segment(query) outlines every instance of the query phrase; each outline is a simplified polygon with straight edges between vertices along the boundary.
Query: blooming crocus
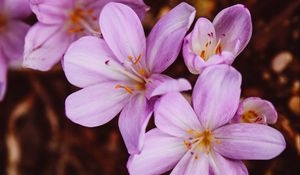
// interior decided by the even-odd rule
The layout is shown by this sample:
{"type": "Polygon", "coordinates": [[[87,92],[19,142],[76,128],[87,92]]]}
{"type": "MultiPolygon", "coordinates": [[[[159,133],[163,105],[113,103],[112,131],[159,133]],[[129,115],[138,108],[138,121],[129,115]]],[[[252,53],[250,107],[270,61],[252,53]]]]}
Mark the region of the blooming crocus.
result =
{"type": "Polygon", "coordinates": [[[161,73],[173,63],[180,51],[183,39],[193,20],[195,15],[195,9],[186,3],[181,3],[161,18],[152,30],[146,40],[141,22],[132,9],[125,5],[118,3],[109,3],[103,9],[99,18],[101,32],[102,32],[104,39],[90,36],[81,38],[72,44],[65,54],[63,64],[65,73],[68,80],[74,85],[83,88],[83,89],[70,95],[66,100],[66,115],[74,122],[87,127],[94,127],[107,123],[121,111],[119,119],[119,127],[129,153],[138,153],[142,147],[146,127],[153,110],[153,104],[159,95],[169,92],[188,90],[192,88],[186,79],[175,80],[161,73]]]}
{"type": "Polygon", "coordinates": [[[31,11],[28,4],[27,0],[0,0],[0,102],[3,98],[6,90],[6,82],[7,70],[9,65],[17,66],[22,58],[24,41],[25,36],[30,26],[20,20],[23,19],[30,15],[31,11]]]}
{"type": "Polygon", "coordinates": [[[42,71],[46,71],[50,69],[61,60],[69,45],[74,41],[83,36],[95,36],[100,37],[101,33],[98,26],[98,20],[100,12],[106,3],[113,1],[121,2],[130,6],[137,12],[141,19],[145,14],[147,7],[142,0],[30,0],[30,3],[32,10],[36,15],[39,22],[32,27],[26,36],[23,66],[26,67],[42,71]]]}
{"type": "Polygon", "coordinates": [[[146,133],[144,147],[139,155],[132,155],[128,162],[128,167],[130,175],[137,175],[141,174],[146,175],[161,174],[174,168],[170,174],[175,175],[244,175],[248,174],[247,169],[241,160],[250,159],[272,159],[283,151],[285,147],[285,141],[281,133],[274,129],[266,125],[245,123],[239,123],[229,124],[230,119],[234,116],[239,104],[241,79],[241,75],[233,68],[227,65],[217,65],[206,68],[199,77],[193,90],[192,99],[193,109],[180,93],[170,93],[163,96],[155,105],[154,113],[155,119],[155,123],[157,127],[146,133]]]}
{"type": "Polygon", "coordinates": [[[278,116],[276,111],[274,107],[271,102],[262,99],[257,97],[250,97],[241,101],[238,108],[237,112],[235,116],[235,117],[230,121],[234,123],[238,122],[249,123],[270,124],[275,124],[277,120],[278,116]]]}
{"type": "Polygon", "coordinates": [[[183,46],[183,54],[185,63],[191,73],[195,74],[199,74],[206,67],[217,64],[232,64],[236,56],[245,48],[249,41],[252,33],[252,29],[251,18],[250,14],[247,8],[242,5],[238,4],[227,8],[221,11],[215,18],[212,23],[208,19],[204,18],[200,18],[198,19],[192,32],[186,36],[183,46]]]}

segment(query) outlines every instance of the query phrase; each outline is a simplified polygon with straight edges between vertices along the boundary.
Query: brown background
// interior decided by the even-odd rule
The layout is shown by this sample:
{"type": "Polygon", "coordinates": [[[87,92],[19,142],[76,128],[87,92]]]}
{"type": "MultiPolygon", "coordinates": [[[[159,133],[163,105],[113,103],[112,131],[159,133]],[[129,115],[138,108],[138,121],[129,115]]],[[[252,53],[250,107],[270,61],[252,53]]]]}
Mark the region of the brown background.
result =
{"type": "MultiPolygon", "coordinates": [[[[27,70],[17,70],[9,72],[8,83],[8,89],[5,100],[0,103],[0,174],[43,175],[112,175],[127,174],[126,163],[128,156],[117,126],[117,118],[105,125],[94,128],[85,128],[71,122],[64,116],[64,101],[66,97],[77,89],[68,83],[59,65],[51,71],[46,73],[27,70]]],[[[248,0],[244,1],[232,0],[189,0],[188,2],[196,7],[198,15],[212,19],[221,9],[237,3],[241,3],[248,7],[252,15],[253,27],[253,36],[248,46],[236,60],[233,65],[243,74],[242,97],[258,96],[273,102],[279,114],[279,119],[275,127],[284,134],[287,144],[286,150],[275,159],[266,161],[245,161],[251,175],[287,175],[300,174],[300,119],[299,90],[300,86],[299,75],[300,66],[299,61],[299,24],[300,0],[248,0]]],[[[152,8],[144,20],[144,24],[147,34],[160,16],[182,1],[176,0],[148,0],[144,1],[152,8]]],[[[174,77],[186,77],[193,85],[197,77],[188,72],[182,60],[182,55],[165,73],[174,77]]],[[[33,23],[36,18],[30,17],[27,22],[33,23]]],[[[153,127],[153,120],[149,127],[153,127]]]]}

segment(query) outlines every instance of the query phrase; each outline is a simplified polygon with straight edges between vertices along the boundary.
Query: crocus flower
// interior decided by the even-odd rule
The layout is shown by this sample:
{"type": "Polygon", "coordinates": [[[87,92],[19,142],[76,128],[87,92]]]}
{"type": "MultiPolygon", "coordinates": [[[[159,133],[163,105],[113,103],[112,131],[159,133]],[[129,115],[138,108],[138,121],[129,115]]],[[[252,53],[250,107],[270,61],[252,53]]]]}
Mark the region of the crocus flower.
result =
{"type": "Polygon", "coordinates": [[[147,7],[142,0],[30,0],[32,10],[36,15],[39,22],[32,27],[26,36],[24,58],[23,66],[25,67],[43,71],[47,71],[62,59],[63,55],[71,43],[81,37],[87,35],[100,37],[101,33],[98,26],[98,20],[100,12],[106,3],[113,1],[121,2],[130,6],[137,12],[141,19],[145,14],[147,7]]]}
{"type": "Polygon", "coordinates": [[[183,39],[193,20],[195,15],[195,9],[186,3],[181,3],[161,18],[154,27],[146,40],[141,22],[132,9],[125,5],[118,3],[109,3],[102,10],[99,21],[101,29],[104,39],[96,38],[91,36],[82,38],[73,43],[65,54],[63,64],[65,73],[68,80],[74,85],[83,88],[83,89],[70,95],[66,100],[66,115],[74,122],[87,127],[94,127],[107,123],[121,111],[119,119],[119,127],[129,153],[138,153],[142,147],[146,127],[153,110],[152,105],[158,96],[170,92],[188,90],[192,88],[186,79],[180,79],[176,80],[161,74],[164,70],[172,64],[178,55],[180,51],[183,39]]]}
{"type": "Polygon", "coordinates": [[[244,123],[229,124],[230,119],[234,116],[239,104],[241,79],[241,75],[233,68],[227,65],[217,65],[206,68],[199,77],[193,90],[192,99],[193,109],[180,93],[170,93],[163,96],[155,105],[154,111],[156,128],[146,133],[144,147],[140,154],[131,156],[128,163],[128,168],[131,175],[137,175],[141,174],[146,175],[161,174],[174,168],[170,174],[175,175],[244,175],[248,174],[247,169],[241,160],[250,159],[272,159],[283,151],[285,147],[285,141],[281,133],[267,125],[244,123]]]}
{"type": "Polygon", "coordinates": [[[230,121],[234,123],[238,122],[249,123],[270,124],[275,124],[277,120],[277,113],[274,107],[270,102],[257,97],[250,97],[241,101],[238,108],[237,112],[235,116],[235,117],[230,121]]]}
{"type": "Polygon", "coordinates": [[[251,18],[250,14],[247,8],[242,5],[234,5],[223,10],[216,16],[212,23],[208,19],[204,18],[200,18],[198,19],[192,32],[185,37],[183,48],[183,52],[184,60],[190,72],[194,74],[198,74],[206,67],[217,64],[232,64],[236,56],[245,48],[249,41],[252,33],[252,29],[251,18]]]}
{"type": "Polygon", "coordinates": [[[6,90],[6,78],[7,70],[9,65],[17,65],[22,58],[24,41],[24,38],[30,26],[20,20],[23,19],[30,15],[31,11],[28,4],[27,0],[0,0],[0,102],[3,98],[6,90]]]}

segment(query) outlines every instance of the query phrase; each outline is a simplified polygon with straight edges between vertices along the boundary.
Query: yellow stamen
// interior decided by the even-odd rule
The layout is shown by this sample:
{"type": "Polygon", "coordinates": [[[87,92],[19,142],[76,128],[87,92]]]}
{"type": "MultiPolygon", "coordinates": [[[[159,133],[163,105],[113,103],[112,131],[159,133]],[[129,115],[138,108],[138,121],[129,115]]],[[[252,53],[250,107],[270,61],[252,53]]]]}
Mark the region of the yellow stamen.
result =
{"type": "Polygon", "coordinates": [[[142,54],[139,54],[138,58],[134,61],[134,64],[136,64],[140,61],[142,54]]]}
{"type": "Polygon", "coordinates": [[[118,84],[114,87],[117,89],[118,88],[122,88],[128,92],[129,94],[133,94],[133,90],[132,89],[128,87],[123,85],[118,84]]]}
{"type": "Polygon", "coordinates": [[[205,61],[205,50],[202,50],[200,54],[200,57],[204,59],[205,61]]]}
{"type": "Polygon", "coordinates": [[[222,53],[222,49],[221,40],[219,40],[216,47],[215,52],[215,53],[220,55],[222,53]]]}
{"type": "Polygon", "coordinates": [[[218,144],[221,144],[221,140],[216,140],[217,145],[218,144]]]}

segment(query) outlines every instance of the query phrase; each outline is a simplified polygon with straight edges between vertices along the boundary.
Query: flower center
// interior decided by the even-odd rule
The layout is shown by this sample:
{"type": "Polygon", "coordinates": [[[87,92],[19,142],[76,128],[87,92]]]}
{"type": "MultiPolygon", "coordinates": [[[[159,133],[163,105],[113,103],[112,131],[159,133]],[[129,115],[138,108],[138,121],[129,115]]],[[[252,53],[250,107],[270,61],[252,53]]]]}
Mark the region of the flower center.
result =
{"type": "Polygon", "coordinates": [[[184,139],[184,144],[191,154],[196,160],[199,159],[200,154],[203,153],[209,154],[212,148],[212,145],[215,141],[217,144],[221,144],[221,141],[216,139],[215,138],[213,135],[211,130],[209,129],[203,130],[205,131],[200,132],[193,130],[187,130],[187,132],[192,136],[185,140],[184,139]]]}
{"type": "Polygon", "coordinates": [[[0,32],[5,28],[7,21],[6,17],[5,16],[0,14],[0,32]]]}
{"type": "Polygon", "coordinates": [[[97,16],[95,16],[94,11],[93,9],[85,9],[78,7],[74,8],[69,14],[69,18],[68,31],[70,33],[79,33],[84,32],[88,34],[93,34],[91,35],[99,36],[100,35],[99,28],[95,26],[97,26],[97,16]]]}
{"type": "Polygon", "coordinates": [[[126,92],[130,94],[135,94],[133,93],[138,92],[145,91],[146,87],[146,84],[150,75],[150,73],[144,69],[142,64],[141,63],[142,54],[140,54],[136,57],[130,56],[128,56],[128,61],[124,63],[124,67],[117,67],[110,64],[109,60],[105,62],[105,64],[110,67],[109,68],[126,76],[131,80],[123,83],[125,84],[116,84],[115,89],[122,89],[126,91],[126,92]]]}
{"type": "Polygon", "coordinates": [[[245,111],[242,115],[242,117],[241,121],[244,123],[264,123],[264,118],[254,111],[252,110],[247,110],[249,111],[245,111]]]}
{"type": "Polygon", "coordinates": [[[209,46],[211,45],[211,41],[206,42],[204,49],[203,49],[199,52],[199,56],[204,60],[207,61],[209,58],[210,57],[216,54],[219,54],[219,56],[222,52],[222,47],[221,40],[220,38],[217,44],[213,50],[210,48],[214,46],[209,46]]]}
{"type": "Polygon", "coordinates": [[[222,34],[218,40],[217,44],[214,43],[216,42],[213,42],[215,39],[214,33],[212,32],[211,32],[207,34],[208,36],[207,41],[204,46],[199,50],[201,51],[197,51],[200,57],[205,61],[207,61],[211,56],[216,55],[216,54],[221,55],[222,51],[223,51],[222,40],[225,36],[225,34],[222,34]]]}

